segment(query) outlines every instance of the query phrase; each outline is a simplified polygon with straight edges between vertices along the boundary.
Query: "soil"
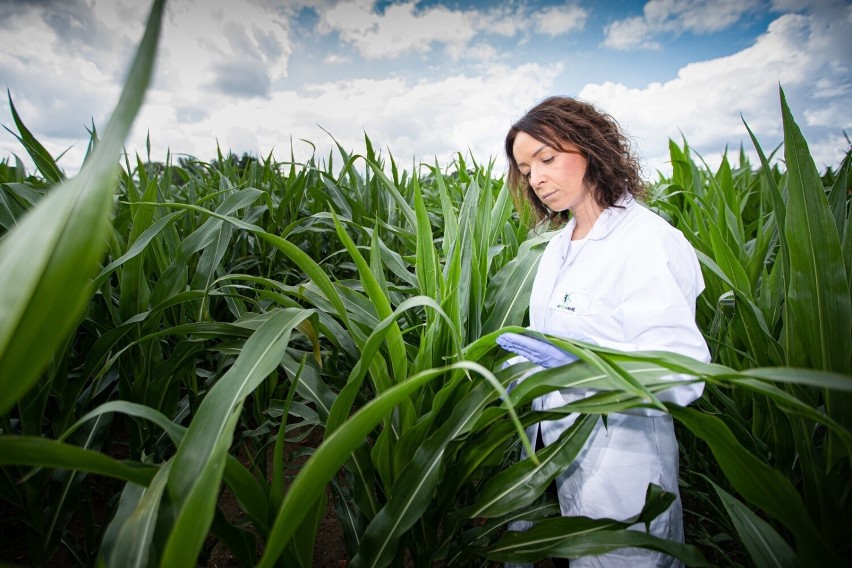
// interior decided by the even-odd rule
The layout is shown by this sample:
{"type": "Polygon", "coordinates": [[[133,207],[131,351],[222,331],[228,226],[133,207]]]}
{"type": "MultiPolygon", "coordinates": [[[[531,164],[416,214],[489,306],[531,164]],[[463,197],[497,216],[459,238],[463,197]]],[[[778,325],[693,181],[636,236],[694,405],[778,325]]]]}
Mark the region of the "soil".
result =
{"type": "MultiPolygon", "coordinates": [[[[328,505],[317,533],[314,550],[313,568],[345,568],[348,563],[348,557],[344,542],[342,530],[337,520],[331,493],[327,489],[328,505]]],[[[210,555],[207,566],[211,568],[239,568],[240,564],[229,549],[220,543],[216,543],[210,555]]],[[[229,520],[234,521],[242,516],[242,511],[230,491],[225,490],[219,506],[229,520]]],[[[262,553],[262,545],[258,543],[258,559],[262,553]]]]}
{"type": "MultiPolygon", "coordinates": [[[[328,503],[322,520],[317,532],[314,548],[313,568],[345,568],[349,561],[346,549],[342,530],[337,520],[331,488],[326,488],[326,495],[328,503]]],[[[240,564],[229,549],[218,542],[211,552],[207,565],[211,568],[238,568],[240,564]]],[[[219,501],[219,505],[226,518],[233,523],[243,517],[243,512],[236,500],[229,490],[225,488],[219,501]]],[[[302,446],[307,447],[318,447],[322,440],[323,434],[321,429],[315,428],[301,444],[286,444],[285,449],[285,456],[302,446]]],[[[304,456],[292,460],[292,465],[284,472],[288,480],[297,473],[306,460],[304,456]]],[[[270,445],[267,456],[269,467],[267,473],[268,480],[272,475],[273,449],[270,445]]],[[[258,538],[258,559],[263,551],[262,544],[258,538]]],[[[245,465],[247,460],[241,459],[245,465]]]]}

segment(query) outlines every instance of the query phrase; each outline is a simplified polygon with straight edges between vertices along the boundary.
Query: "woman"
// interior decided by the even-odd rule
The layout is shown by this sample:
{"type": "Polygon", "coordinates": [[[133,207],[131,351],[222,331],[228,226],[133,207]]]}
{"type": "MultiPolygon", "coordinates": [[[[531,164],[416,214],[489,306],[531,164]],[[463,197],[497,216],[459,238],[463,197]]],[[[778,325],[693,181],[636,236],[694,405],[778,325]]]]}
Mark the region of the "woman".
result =
{"type": "MultiPolygon", "coordinates": [[[[530,202],[540,223],[555,222],[565,227],[551,239],[543,253],[532,289],[530,304],[530,329],[552,335],[580,339],[623,351],[660,350],[683,354],[705,362],[711,357],[695,321],[695,302],[704,285],[695,252],[680,232],[636,201],[644,193],[638,163],[616,120],[586,103],[571,98],[550,97],[533,108],[509,130],[505,144],[509,165],[507,180],[516,197],[530,202]]],[[[641,512],[649,482],[678,495],[678,448],[671,417],[658,410],[640,410],[608,416],[606,428],[600,419],[578,459],[555,480],[562,515],[625,520],[641,512]]],[[[623,548],[604,555],[570,560],[572,566],[678,566],[673,557],[638,548],[623,548]]],[[[651,524],[651,533],[670,540],[683,541],[682,511],[679,496],[672,506],[651,524]]],[[[687,382],[660,392],[658,399],[686,406],[702,395],[703,383],[687,382]]],[[[539,410],[559,407],[589,395],[588,391],[564,388],[534,400],[533,407],[539,410]]],[[[562,421],[537,423],[529,433],[532,439],[552,444],[576,417],[571,415],[562,421]]]]}

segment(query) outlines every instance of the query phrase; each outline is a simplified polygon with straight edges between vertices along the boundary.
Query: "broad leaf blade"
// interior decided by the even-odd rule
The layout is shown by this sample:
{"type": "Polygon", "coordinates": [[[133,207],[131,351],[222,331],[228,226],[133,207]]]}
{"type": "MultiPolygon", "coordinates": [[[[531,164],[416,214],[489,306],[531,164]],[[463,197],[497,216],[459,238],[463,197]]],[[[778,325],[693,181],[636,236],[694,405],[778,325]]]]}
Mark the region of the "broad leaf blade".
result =
{"type": "Polygon", "coordinates": [[[792,550],[779,534],[765,521],[759,517],[741,502],[714,484],[715,489],[732,520],[739,536],[756,566],[769,566],[797,568],[802,566],[792,550]]]}
{"type": "MultiPolygon", "coordinates": [[[[852,302],[840,245],[840,238],[818,173],[803,136],[793,118],[782,91],[781,98],[785,137],[785,155],[788,167],[787,182],[789,197],[785,228],[789,248],[791,269],[787,293],[787,298],[814,368],[852,375],[852,351],[849,346],[852,335],[852,302]]],[[[851,421],[843,421],[848,426],[851,421]]]]}
{"type": "Polygon", "coordinates": [[[4,413],[31,387],[58,347],[74,326],[91,293],[89,283],[104,250],[108,232],[118,165],[116,160],[140,106],[152,73],[164,1],[155,0],[144,35],[123,91],[102,140],[77,177],[57,187],[28,214],[0,243],[0,394],[0,413],[4,413]]]}

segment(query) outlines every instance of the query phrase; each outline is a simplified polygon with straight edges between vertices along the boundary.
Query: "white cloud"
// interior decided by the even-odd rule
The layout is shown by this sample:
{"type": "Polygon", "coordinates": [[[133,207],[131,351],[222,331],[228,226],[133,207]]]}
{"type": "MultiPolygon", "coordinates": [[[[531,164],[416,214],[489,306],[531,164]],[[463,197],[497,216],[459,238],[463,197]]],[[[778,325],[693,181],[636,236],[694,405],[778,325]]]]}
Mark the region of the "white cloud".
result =
{"type": "Polygon", "coordinates": [[[211,86],[232,94],[251,96],[266,95],[270,84],[287,76],[289,59],[292,51],[287,20],[255,2],[219,0],[182,0],[167,4],[168,12],[162,35],[158,75],[163,81],[157,86],[177,92],[182,92],[187,99],[200,98],[211,86]]]}
{"type": "Polygon", "coordinates": [[[532,11],[531,18],[534,25],[529,31],[534,33],[541,32],[551,36],[555,36],[577,31],[581,31],[584,27],[589,13],[584,9],[576,5],[569,4],[562,6],[551,6],[541,10],[532,11]]]}
{"type": "MultiPolygon", "coordinates": [[[[142,36],[148,5],[130,0],[97,1],[93,0],[17,3],[14,10],[7,10],[0,28],[0,78],[10,89],[16,105],[24,121],[54,156],[74,145],[60,164],[71,172],[79,168],[86,146],[86,127],[92,120],[101,129],[115,104],[132,55],[142,36]]],[[[254,98],[268,96],[271,83],[286,77],[291,49],[286,18],[252,0],[177,0],[166,4],[154,81],[147,94],[142,116],[159,116],[158,129],[151,128],[152,138],[191,129],[192,121],[226,101],[225,95],[254,98]]],[[[0,144],[2,154],[22,153],[15,140],[6,138],[0,144]]],[[[145,129],[139,126],[137,130],[144,144],[145,129]]],[[[212,142],[203,155],[216,150],[212,142]]]]}
{"type": "Polygon", "coordinates": [[[524,9],[524,5],[517,5],[505,4],[478,13],[471,19],[471,23],[478,31],[507,37],[511,37],[530,29],[529,20],[524,9]]]}
{"type": "MultiPolygon", "coordinates": [[[[548,64],[488,67],[487,61],[511,61],[496,50],[496,37],[532,40],[549,35],[542,26],[552,21],[551,33],[568,33],[580,28],[584,16],[569,4],[559,13],[542,12],[549,19],[535,24],[529,3],[514,2],[476,12],[395,3],[376,15],[373,1],[347,5],[363,11],[343,22],[364,40],[364,48],[394,54],[393,21],[423,28],[398,41],[411,53],[427,48],[423,72],[382,62],[390,71],[379,79],[359,79],[357,65],[347,65],[345,81],[336,62],[359,61],[360,39],[352,39],[347,49],[318,54],[311,84],[298,84],[288,76],[292,50],[303,46],[291,42],[288,18],[298,2],[315,10],[328,33],[333,30],[324,15],[341,6],[330,0],[318,7],[310,0],[293,0],[284,7],[274,0],[214,1],[176,0],[168,3],[155,79],[126,146],[133,152],[144,148],[146,134],[151,131],[152,159],[162,159],[168,149],[210,160],[219,141],[223,150],[265,155],[274,148],[277,159],[288,159],[292,139],[298,156],[306,157],[311,148],[300,137],[319,145],[318,156],[323,158],[332,146],[324,127],[346,148],[362,152],[364,130],[378,147],[389,148],[399,160],[450,161],[452,153],[469,149],[477,159],[496,157],[502,166],[502,140],[509,125],[539,99],[555,92],[578,92],[578,87],[567,87],[562,67],[548,64]],[[447,53],[469,60],[451,65],[453,76],[439,75],[447,53]],[[466,21],[467,35],[446,32],[466,21]]],[[[782,84],[801,127],[817,136],[812,148],[821,161],[832,164],[843,147],[838,133],[849,126],[850,66],[847,55],[852,52],[852,5],[835,1],[812,13],[779,17],[753,46],[733,56],[685,65],[672,80],[633,89],[614,81],[588,85],[579,93],[616,116],[640,142],[651,170],[665,165],[665,137],[679,139],[682,131],[692,146],[715,158],[722,148],[746,138],[740,111],[769,149],[781,140],[777,87],[782,84]]],[[[54,156],[74,145],[60,164],[71,174],[78,169],[87,145],[85,129],[92,119],[101,130],[118,96],[118,86],[141,35],[146,8],[131,0],[110,1],[75,0],[83,15],[67,14],[45,17],[53,3],[41,1],[14,9],[0,23],[0,83],[8,84],[24,120],[54,156]]],[[[0,156],[23,152],[18,141],[0,131],[0,156]]],[[[640,35],[652,22],[672,19],[652,13],[634,21],[640,35]]],[[[659,4],[659,14],[673,14],[682,1],[659,4]]]]}
{"type": "Polygon", "coordinates": [[[659,49],[659,44],[654,38],[660,34],[679,34],[685,32],[704,34],[715,32],[725,29],[739,21],[742,17],[760,6],[760,0],[717,0],[710,2],[703,0],[650,0],[645,4],[642,15],[614,21],[605,27],[605,37],[603,45],[610,48],[624,50],[637,48],[644,49],[659,49]]]}
{"type": "MultiPolygon", "coordinates": [[[[93,124],[102,129],[112,107],[116,101],[130,55],[141,37],[145,11],[134,6],[111,3],[94,12],[90,1],[66,1],[53,7],[44,3],[16,4],[13,11],[8,4],[0,7],[4,15],[0,25],[0,84],[9,89],[16,108],[25,124],[53,156],[65,155],[60,159],[60,166],[73,173],[80,167],[86,150],[88,136],[86,130],[93,124]],[[121,24],[125,20],[138,23],[121,24]]],[[[0,140],[0,155],[19,155],[31,168],[31,162],[19,142],[9,135],[0,140]]],[[[16,130],[11,124],[11,111],[3,95],[4,124],[16,130]]]]}
{"type": "MultiPolygon", "coordinates": [[[[579,94],[581,98],[596,103],[619,119],[628,131],[647,149],[647,141],[658,141],[662,135],[679,141],[682,133],[693,148],[716,150],[737,141],[737,132],[747,148],[751,147],[740,114],[757,134],[763,146],[770,148],[780,142],[781,124],[777,86],[782,86],[798,123],[833,128],[836,133],[850,124],[848,52],[852,27],[840,16],[846,9],[837,7],[833,10],[807,16],[790,14],[777,18],[751,47],[731,56],[687,65],[679,71],[676,78],[664,83],[653,83],[643,88],[630,88],[614,82],[586,85],[579,94]],[[817,92],[826,95],[823,99],[814,98],[815,85],[817,92]]],[[[819,144],[814,146],[815,152],[834,152],[813,154],[818,161],[835,164],[843,155],[836,144],[819,144]]],[[[664,149],[661,145],[656,154],[646,156],[651,169],[667,169],[664,149]]]]}
{"type": "Polygon", "coordinates": [[[816,165],[819,171],[824,171],[828,166],[836,170],[839,162],[835,157],[844,155],[852,149],[850,145],[849,140],[840,133],[836,133],[809,145],[809,149],[813,157],[814,155],[816,165]]]}
{"type": "Polygon", "coordinates": [[[333,145],[327,131],[345,148],[357,153],[364,151],[363,138],[365,131],[377,148],[389,149],[399,162],[410,164],[412,159],[447,164],[454,156],[450,152],[470,150],[477,159],[502,158],[502,142],[508,128],[524,111],[553,90],[554,79],[563,71],[560,66],[545,68],[529,63],[515,70],[498,66],[481,76],[458,75],[431,81],[410,82],[401,78],[344,80],[309,85],[304,94],[288,91],[275,92],[265,104],[246,100],[221,100],[215,105],[208,105],[209,116],[193,124],[177,124],[171,107],[166,101],[149,103],[137,121],[130,146],[143,147],[145,132],[152,131],[152,152],[161,158],[168,148],[206,159],[214,154],[217,137],[223,151],[267,155],[272,149],[278,160],[289,159],[292,139],[296,157],[303,160],[310,156],[311,145],[299,141],[305,139],[318,146],[317,157],[323,160],[333,145]]]}
{"type": "Polygon", "coordinates": [[[418,10],[415,2],[388,5],[382,14],[375,13],[375,1],[356,0],[352,2],[343,2],[322,14],[324,29],[337,31],[345,42],[353,44],[364,58],[393,58],[409,52],[427,52],[433,43],[441,43],[458,51],[473,38],[474,32],[468,14],[439,6],[418,10]]]}
{"type": "Polygon", "coordinates": [[[644,15],[646,19],[652,26],[662,28],[673,27],[697,33],[708,33],[718,31],[726,28],[737,22],[742,16],[760,5],[759,0],[716,0],[712,2],[707,2],[703,0],[651,0],[644,7],[644,15]]]}
{"type": "Polygon", "coordinates": [[[496,35],[511,37],[521,34],[541,33],[554,36],[582,30],[588,17],[586,10],[574,4],[535,9],[524,4],[499,6],[481,10],[455,10],[442,6],[418,7],[418,1],[390,4],[379,14],[376,0],[345,0],[331,7],[316,8],[320,18],[320,29],[322,33],[337,32],[343,41],[354,46],[360,55],[368,59],[391,59],[410,53],[426,53],[438,45],[443,46],[452,57],[476,59],[493,54],[493,50],[483,49],[483,41],[476,42],[480,35],[496,35]]]}
{"type": "Polygon", "coordinates": [[[848,80],[848,72],[846,82],[838,81],[831,79],[817,79],[812,91],[813,103],[802,112],[808,125],[815,126],[834,127],[838,126],[838,118],[845,119],[847,124],[840,123],[840,126],[848,126],[852,109],[849,102],[852,95],[852,83],[848,80]]]}
{"type": "Polygon", "coordinates": [[[627,50],[635,48],[650,49],[660,49],[659,43],[650,39],[653,33],[653,29],[645,19],[641,17],[631,17],[625,19],[612,22],[605,27],[605,38],[603,45],[610,48],[621,50],[627,50]]]}
{"type": "Polygon", "coordinates": [[[332,65],[339,65],[348,63],[353,60],[349,56],[333,53],[326,56],[323,61],[324,63],[332,65]]]}
{"type": "Polygon", "coordinates": [[[492,45],[486,42],[480,42],[478,43],[472,43],[464,48],[464,54],[467,59],[477,61],[484,62],[495,61],[501,58],[501,54],[499,50],[492,45]]]}

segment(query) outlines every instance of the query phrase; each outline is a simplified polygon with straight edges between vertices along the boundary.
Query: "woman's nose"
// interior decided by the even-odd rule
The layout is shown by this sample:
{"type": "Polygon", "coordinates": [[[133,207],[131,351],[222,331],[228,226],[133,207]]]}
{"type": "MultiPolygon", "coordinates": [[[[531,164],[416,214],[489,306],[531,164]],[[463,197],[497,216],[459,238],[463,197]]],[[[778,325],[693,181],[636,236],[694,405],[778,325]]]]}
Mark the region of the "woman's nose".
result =
{"type": "Polygon", "coordinates": [[[541,182],[543,178],[543,175],[540,169],[532,168],[530,169],[529,182],[531,187],[536,188],[541,182]]]}

